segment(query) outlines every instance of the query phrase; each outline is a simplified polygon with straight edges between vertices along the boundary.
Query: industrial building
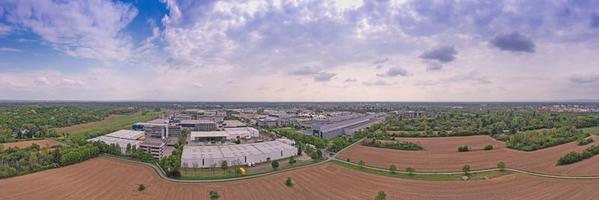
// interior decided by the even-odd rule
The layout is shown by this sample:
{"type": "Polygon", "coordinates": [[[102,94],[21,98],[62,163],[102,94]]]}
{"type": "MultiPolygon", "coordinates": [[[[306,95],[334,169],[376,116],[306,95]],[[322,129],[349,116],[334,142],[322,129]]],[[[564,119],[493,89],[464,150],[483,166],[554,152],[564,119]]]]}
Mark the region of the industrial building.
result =
{"type": "Polygon", "coordinates": [[[222,124],[222,127],[227,128],[244,127],[248,126],[244,123],[238,120],[224,120],[222,124]]]}
{"type": "Polygon", "coordinates": [[[143,142],[139,143],[139,148],[147,152],[157,159],[161,159],[162,157],[166,156],[165,151],[165,146],[166,146],[165,142],[161,139],[155,138],[146,138],[143,142]]]}
{"type": "Polygon", "coordinates": [[[216,131],[218,128],[218,126],[216,122],[211,120],[182,120],[179,124],[180,127],[190,129],[193,131],[216,131]]]}
{"type": "Polygon", "coordinates": [[[343,135],[351,136],[356,131],[360,129],[365,128],[373,124],[379,123],[384,120],[386,113],[377,113],[379,114],[359,115],[343,116],[341,120],[337,119],[332,119],[328,121],[314,121],[311,126],[312,130],[312,135],[322,138],[328,139],[343,135]]]}
{"type": "Polygon", "coordinates": [[[249,163],[259,163],[274,160],[283,159],[297,155],[298,149],[295,147],[284,142],[278,141],[268,141],[270,142],[265,142],[246,144],[230,145],[208,146],[198,146],[186,145],[183,150],[181,159],[183,168],[207,168],[220,166],[221,162],[226,160],[229,165],[246,165],[249,163]]]}
{"type": "Polygon", "coordinates": [[[190,142],[217,142],[215,141],[221,142],[227,140],[234,140],[238,138],[247,139],[255,137],[259,137],[259,132],[257,129],[250,127],[239,127],[235,128],[226,128],[221,131],[192,131],[189,136],[190,142]]]}
{"type": "Polygon", "coordinates": [[[144,138],[144,132],[142,131],[128,130],[118,130],[118,131],[101,136],[90,139],[87,140],[91,142],[97,141],[101,141],[107,144],[114,144],[118,145],[121,149],[121,153],[125,153],[127,145],[130,145],[135,147],[139,147],[139,146],[142,142],[144,138]]]}

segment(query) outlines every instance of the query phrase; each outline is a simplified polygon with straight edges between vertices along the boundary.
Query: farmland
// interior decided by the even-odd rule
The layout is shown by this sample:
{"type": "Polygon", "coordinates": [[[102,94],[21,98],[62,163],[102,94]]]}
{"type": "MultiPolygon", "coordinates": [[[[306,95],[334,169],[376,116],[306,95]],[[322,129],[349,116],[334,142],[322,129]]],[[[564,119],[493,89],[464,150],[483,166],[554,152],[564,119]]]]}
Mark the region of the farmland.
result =
{"type": "Polygon", "coordinates": [[[120,129],[124,129],[129,128],[133,123],[138,122],[148,121],[154,119],[158,117],[158,113],[152,112],[146,114],[138,113],[122,115],[113,115],[105,119],[100,121],[83,124],[76,125],[57,129],[57,133],[65,133],[68,135],[68,139],[74,140],[83,139],[104,134],[115,131],[120,129]]]}
{"type": "Polygon", "coordinates": [[[59,143],[49,140],[28,140],[30,141],[24,141],[7,143],[3,143],[1,145],[5,148],[3,149],[12,148],[16,148],[14,147],[23,148],[28,147],[32,145],[32,144],[36,144],[40,146],[42,148],[48,148],[59,143]]]}
{"type": "Polygon", "coordinates": [[[208,199],[208,191],[217,190],[223,199],[372,199],[378,191],[385,191],[390,199],[593,199],[599,197],[599,193],[596,189],[597,180],[570,180],[552,179],[516,174],[512,174],[488,180],[461,182],[408,180],[369,174],[327,163],[252,179],[218,183],[174,183],[159,178],[152,169],[144,165],[101,157],[78,164],[28,175],[0,180],[0,193],[4,199],[12,200],[25,199],[208,199]],[[287,177],[292,177],[295,183],[294,187],[290,188],[282,184],[287,177]],[[137,191],[138,184],[144,184],[147,188],[142,192],[137,191]]]}
{"type": "MultiPolygon", "coordinates": [[[[599,157],[595,157],[566,166],[556,166],[555,164],[560,157],[571,151],[581,151],[590,145],[579,146],[574,142],[530,152],[519,151],[507,148],[503,142],[495,140],[488,136],[466,136],[462,137],[428,138],[399,138],[400,141],[407,141],[417,143],[424,147],[425,151],[406,151],[369,147],[357,145],[340,154],[340,158],[344,160],[349,158],[351,162],[365,161],[366,165],[387,168],[392,164],[396,165],[398,169],[404,169],[407,167],[412,167],[419,171],[442,172],[440,171],[460,171],[462,166],[466,164],[472,165],[472,169],[482,169],[495,168],[497,163],[501,161],[505,162],[508,167],[541,173],[562,175],[583,176],[599,175],[599,157]],[[489,151],[479,150],[467,152],[458,152],[457,147],[467,144],[470,148],[477,149],[481,149],[488,144],[493,145],[494,149],[489,151]]],[[[599,137],[594,135],[595,141],[599,140],[599,137]]],[[[593,144],[597,145],[599,143],[595,142],[593,144]]]]}

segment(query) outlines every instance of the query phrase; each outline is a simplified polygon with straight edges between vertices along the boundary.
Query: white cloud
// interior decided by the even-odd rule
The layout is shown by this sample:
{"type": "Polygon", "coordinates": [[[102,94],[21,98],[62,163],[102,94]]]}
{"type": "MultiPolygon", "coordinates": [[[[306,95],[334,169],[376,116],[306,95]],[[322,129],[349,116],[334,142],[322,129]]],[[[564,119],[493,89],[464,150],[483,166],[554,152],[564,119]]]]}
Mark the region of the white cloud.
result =
{"type": "Polygon", "coordinates": [[[50,85],[50,82],[46,77],[42,76],[41,77],[37,77],[34,82],[38,85],[50,85]]]}
{"type": "Polygon", "coordinates": [[[103,60],[124,60],[131,56],[132,44],[130,37],[122,32],[138,13],[134,7],[123,3],[109,1],[105,0],[89,1],[74,1],[22,0],[10,0],[0,3],[6,9],[5,14],[5,18],[7,22],[29,30],[38,35],[45,41],[49,43],[56,49],[68,55],[77,57],[98,59],[103,60]]]}
{"type": "Polygon", "coordinates": [[[0,52],[14,52],[19,53],[17,52],[22,52],[22,50],[14,48],[0,47],[0,52]]]}

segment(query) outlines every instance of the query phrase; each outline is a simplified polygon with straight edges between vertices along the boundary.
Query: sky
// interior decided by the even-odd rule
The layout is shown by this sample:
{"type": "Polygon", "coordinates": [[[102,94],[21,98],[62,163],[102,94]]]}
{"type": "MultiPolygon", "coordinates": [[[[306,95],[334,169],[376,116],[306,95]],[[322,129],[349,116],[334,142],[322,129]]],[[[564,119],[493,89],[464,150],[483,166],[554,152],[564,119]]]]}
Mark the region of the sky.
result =
{"type": "Polygon", "coordinates": [[[334,0],[260,0],[220,1],[198,0],[4,0],[0,2],[0,100],[72,100],[117,101],[126,100],[185,101],[544,101],[578,99],[599,99],[599,0],[496,0],[490,1],[414,0],[366,1],[334,0]]]}

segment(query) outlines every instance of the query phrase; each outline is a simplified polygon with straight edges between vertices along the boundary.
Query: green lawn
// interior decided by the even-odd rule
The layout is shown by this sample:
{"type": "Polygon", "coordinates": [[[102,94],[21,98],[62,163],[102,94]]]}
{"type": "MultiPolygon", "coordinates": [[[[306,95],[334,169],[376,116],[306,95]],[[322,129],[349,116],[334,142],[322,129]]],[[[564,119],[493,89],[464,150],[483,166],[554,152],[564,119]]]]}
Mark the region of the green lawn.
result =
{"type": "Polygon", "coordinates": [[[67,133],[68,135],[67,140],[71,140],[86,139],[97,136],[109,133],[121,129],[129,129],[133,123],[140,122],[148,121],[159,117],[159,113],[155,112],[151,112],[144,114],[139,113],[124,115],[117,115],[104,119],[104,120],[83,125],[79,128],[72,129],[63,132],[59,131],[59,133],[67,133]]]}
{"type": "MultiPolygon", "coordinates": [[[[216,168],[184,168],[180,169],[181,175],[180,179],[193,180],[197,180],[220,179],[237,177],[242,176],[234,172],[240,167],[231,167],[226,171],[222,170],[218,165],[216,168]]],[[[255,167],[248,168],[247,166],[243,166],[247,171],[245,176],[261,174],[270,172],[274,171],[271,166],[270,162],[268,162],[259,164],[255,167]]],[[[288,159],[279,160],[280,165],[278,170],[293,168],[310,164],[315,162],[311,160],[301,161],[303,160],[296,160],[297,162],[291,166],[288,162],[288,159]]]]}
{"type": "Polygon", "coordinates": [[[595,127],[584,128],[580,129],[584,131],[583,132],[591,134],[599,134],[599,126],[595,126],[595,127]]]}
{"type": "MultiPolygon", "coordinates": [[[[332,161],[332,162],[339,166],[367,173],[385,176],[392,177],[402,178],[416,180],[439,181],[461,181],[463,174],[428,174],[424,175],[420,174],[413,174],[413,175],[401,173],[397,173],[393,174],[385,169],[374,169],[363,167],[358,166],[350,164],[336,160],[332,161]]],[[[470,180],[482,180],[501,176],[506,175],[510,173],[509,171],[491,171],[487,172],[471,173],[470,180]]]]}

